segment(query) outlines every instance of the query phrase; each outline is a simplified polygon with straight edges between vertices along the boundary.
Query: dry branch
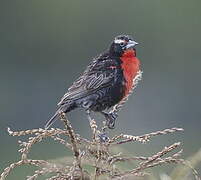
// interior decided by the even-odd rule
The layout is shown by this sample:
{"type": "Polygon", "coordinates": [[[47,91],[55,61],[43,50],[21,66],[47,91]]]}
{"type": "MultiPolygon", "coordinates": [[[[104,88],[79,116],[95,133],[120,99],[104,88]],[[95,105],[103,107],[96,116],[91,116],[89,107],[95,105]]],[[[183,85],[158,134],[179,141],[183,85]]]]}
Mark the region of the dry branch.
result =
{"type": "MultiPolygon", "coordinates": [[[[101,179],[102,177],[112,179],[121,179],[126,177],[147,176],[146,169],[165,164],[181,164],[191,166],[186,161],[180,158],[182,150],[180,150],[170,155],[173,150],[180,148],[180,143],[175,143],[167,147],[164,147],[162,150],[150,157],[138,156],[140,157],[131,157],[122,153],[115,154],[111,152],[114,146],[120,146],[120,144],[137,141],[143,143],[151,140],[152,137],[183,131],[183,128],[172,128],[159,131],[153,132],[139,136],[128,135],[122,134],[109,138],[107,142],[102,142],[98,137],[99,132],[96,122],[91,123],[92,139],[90,140],[83,138],[78,134],[76,134],[66,116],[63,112],[61,115],[61,119],[64,123],[65,129],[53,129],[48,130],[42,129],[37,129],[15,132],[11,131],[8,127],[8,133],[12,136],[22,136],[31,135],[26,143],[19,141],[21,149],[19,150],[22,155],[21,160],[12,164],[4,170],[0,176],[0,180],[4,180],[14,168],[25,164],[39,167],[32,176],[28,176],[26,180],[34,180],[41,176],[48,174],[53,175],[48,180],[75,179],[101,179]],[[66,165],[52,163],[42,160],[34,160],[28,159],[28,155],[33,145],[38,143],[49,137],[53,139],[73,152],[74,156],[74,161],[69,161],[66,165]],[[131,161],[135,161],[138,166],[128,171],[123,171],[120,167],[116,166],[118,162],[127,162],[131,161]],[[95,170],[90,172],[85,167],[85,165],[91,166],[95,170]],[[166,155],[169,155],[168,157],[162,157],[166,155]],[[62,138],[59,136],[62,135],[62,138]]],[[[193,173],[196,179],[199,179],[197,171],[191,167],[193,173]]]]}
{"type": "MultiPolygon", "coordinates": [[[[60,117],[64,124],[64,129],[53,128],[49,130],[40,128],[36,129],[12,132],[10,128],[7,129],[10,136],[30,136],[26,142],[19,141],[21,157],[19,161],[11,164],[6,168],[3,171],[0,176],[0,180],[5,180],[12,170],[17,167],[23,165],[32,165],[38,168],[32,176],[27,176],[27,180],[36,180],[40,176],[48,175],[52,176],[46,180],[74,180],[111,179],[115,180],[129,178],[134,179],[139,176],[142,177],[149,175],[145,171],[146,169],[161,165],[170,164],[181,164],[187,166],[191,169],[194,175],[195,179],[199,179],[197,171],[187,162],[181,158],[182,149],[173,153],[174,150],[180,148],[180,143],[175,143],[167,147],[164,147],[162,150],[150,157],[141,156],[137,157],[130,157],[128,153],[125,155],[121,152],[117,154],[113,154],[113,147],[130,142],[139,142],[144,143],[151,140],[152,137],[183,131],[183,128],[174,128],[166,129],[138,136],[131,135],[127,135],[123,133],[107,139],[104,143],[100,138],[99,133],[106,130],[105,126],[99,129],[95,120],[90,120],[90,125],[92,133],[92,137],[90,141],[75,132],[67,118],[66,114],[61,112],[60,117]],[[42,141],[46,138],[51,138],[55,141],[63,145],[74,154],[72,161],[72,157],[66,157],[65,162],[67,164],[50,162],[43,160],[33,160],[28,158],[29,153],[33,145],[42,141]],[[117,162],[128,162],[133,160],[138,165],[131,170],[124,170],[118,166],[117,162]],[[90,167],[91,170],[87,169],[86,165],[90,167]]],[[[110,111],[116,113],[117,113],[125,103],[142,76],[142,72],[140,70],[134,80],[132,91],[118,104],[110,111]]]]}

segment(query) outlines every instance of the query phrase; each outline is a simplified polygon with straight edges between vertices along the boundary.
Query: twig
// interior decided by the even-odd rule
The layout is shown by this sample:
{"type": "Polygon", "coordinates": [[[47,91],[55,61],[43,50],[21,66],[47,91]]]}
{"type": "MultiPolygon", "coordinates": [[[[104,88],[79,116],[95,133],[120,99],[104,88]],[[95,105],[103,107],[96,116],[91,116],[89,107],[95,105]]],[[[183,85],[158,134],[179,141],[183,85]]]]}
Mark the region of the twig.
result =
{"type": "Polygon", "coordinates": [[[81,163],[80,155],[79,151],[77,147],[77,142],[76,140],[74,131],[70,123],[67,118],[65,113],[61,112],[60,116],[61,120],[62,121],[63,121],[65,128],[67,131],[69,135],[71,141],[72,147],[73,153],[74,151],[74,156],[76,160],[76,164],[79,169],[80,169],[81,175],[81,179],[83,179],[84,175],[83,177],[83,173],[81,163]]]}
{"type": "Polygon", "coordinates": [[[180,143],[174,143],[174,144],[168,147],[166,147],[161,151],[149,158],[144,162],[140,163],[140,165],[136,168],[132,170],[124,172],[125,173],[119,174],[116,176],[122,177],[128,174],[134,174],[142,171],[147,168],[151,167],[151,165],[149,165],[159,158],[163,156],[169,152],[175,149],[179,146],[180,146],[180,143]]]}
{"type": "Polygon", "coordinates": [[[49,165],[51,164],[46,161],[42,160],[37,160],[27,159],[25,160],[21,160],[17,162],[11,164],[6,168],[5,168],[0,176],[0,180],[5,180],[5,179],[11,171],[15,168],[24,164],[26,164],[33,165],[38,167],[39,166],[49,165]]]}
{"type": "Polygon", "coordinates": [[[172,129],[167,129],[163,130],[150,133],[140,136],[124,135],[119,136],[118,139],[123,138],[125,138],[125,140],[122,140],[116,143],[116,144],[120,144],[127,143],[133,141],[138,141],[144,143],[150,140],[151,137],[159,135],[165,135],[171,133],[183,131],[185,131],[181,128],[170,128],[172,129]]]}

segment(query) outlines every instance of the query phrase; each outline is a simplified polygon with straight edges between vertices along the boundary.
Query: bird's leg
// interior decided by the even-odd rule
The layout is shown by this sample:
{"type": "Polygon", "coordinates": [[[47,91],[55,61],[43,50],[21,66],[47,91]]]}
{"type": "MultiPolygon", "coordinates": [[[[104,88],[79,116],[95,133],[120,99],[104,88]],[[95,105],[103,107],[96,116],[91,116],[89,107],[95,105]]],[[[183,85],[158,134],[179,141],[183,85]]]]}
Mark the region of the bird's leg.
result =
{"type": "Polygon", "coordinates": [[[95,121],[91,118],[90,114],[90,110],[88,110],[86,111],[87,115],[91,128],[93,132],[93,140],[96,141],[96,137],[98,137],[101,143],[102,142],[106,142],[110,139],[108,137],[104,131],[100,132],[101,131],[97,130],[97,126],[95,122],[92,121],[95,121]]]}
{"type": "Polygon", "coordinates": [[[91,114],[90,110],[86,110],[87,117],[89,121],[90,126],[92,131],[93,137],[93,141],[96,141],[97,129],[96,123],[94,122],[90,115],[91,114]]]}
{"type": "Polygon", "coordinates": [[[92,121],[92,119],[90,115],[91,114],[90,110],[86,110],[87,117],[89,121],[90,124],[92,121]]]}
{"type": "Polygon", "coordinates": [[[118,116],[117,113],[113,112],[108,113],[103,111],[101,113],[105,116],[106,120],[106,124],[109,129],[114,129],[115,127],[115,120],[116,120],[118,116]]]}

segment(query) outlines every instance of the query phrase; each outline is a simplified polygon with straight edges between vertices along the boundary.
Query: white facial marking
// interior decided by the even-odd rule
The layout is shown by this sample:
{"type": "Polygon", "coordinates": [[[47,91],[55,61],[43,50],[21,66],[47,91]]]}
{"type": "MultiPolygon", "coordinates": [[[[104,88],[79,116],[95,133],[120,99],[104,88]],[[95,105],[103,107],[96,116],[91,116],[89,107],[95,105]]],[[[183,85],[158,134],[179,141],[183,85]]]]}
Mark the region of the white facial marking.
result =
{"type": "Polygon", "coordinates": [[[125,41],[120,39],[116,39],[114,40],[115,44],[117,44],[124,43],[125,41]]]}

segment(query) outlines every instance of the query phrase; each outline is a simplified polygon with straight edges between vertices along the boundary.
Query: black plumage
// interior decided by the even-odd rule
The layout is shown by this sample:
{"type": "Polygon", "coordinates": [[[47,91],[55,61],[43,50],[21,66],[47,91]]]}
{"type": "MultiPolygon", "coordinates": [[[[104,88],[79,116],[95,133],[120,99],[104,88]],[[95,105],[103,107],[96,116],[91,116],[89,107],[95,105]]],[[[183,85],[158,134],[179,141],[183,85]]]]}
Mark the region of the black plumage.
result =
{"type": "MultiPolygon", "coordinates": [[[[121,61],[120,57],[124,47],[119,43],[115,43],[114,40],[109,49],[104,53],[93,59],[93,61],[89,64],[84,72],[71,86],[58,104],[58,109],[52,118],[46,124],[45,128],[48,128],[58,117],[60,112],[66,113],[76,108],[84,108],[88,112],[92,111],[99,112],[105,115],[106,119],[111,119],[115,118],[114,115],[110,115],[103,111],[113,106],[119,102],[123,98],[125,89],[124,85],[126,83],[123,75],[123,71],[121,67],[121,61]]],[[[128,36],[119,37],[119,39],[128,38],[128,36]]],[[[129,41],[126,39],[125,43],[129,41]]]]}
{"type": "Polygon", "coordinates": [[[123,85],[122,87],[123,78],[123,73],[120,65],[121,61],[117,58],[112,58],[107,54],[103,54],[93,60],[89,65],[81,77],[78,78],[68,90],[61,100],[58,104],[60,109],[65,112],[67,112],[73,108],[77,107],[81,107],[87,109],[95,111],[101,111],[105,109],[109,108],[117,103],[122,97],[118,97],[121,93],[123,97],[123,85]]]}

